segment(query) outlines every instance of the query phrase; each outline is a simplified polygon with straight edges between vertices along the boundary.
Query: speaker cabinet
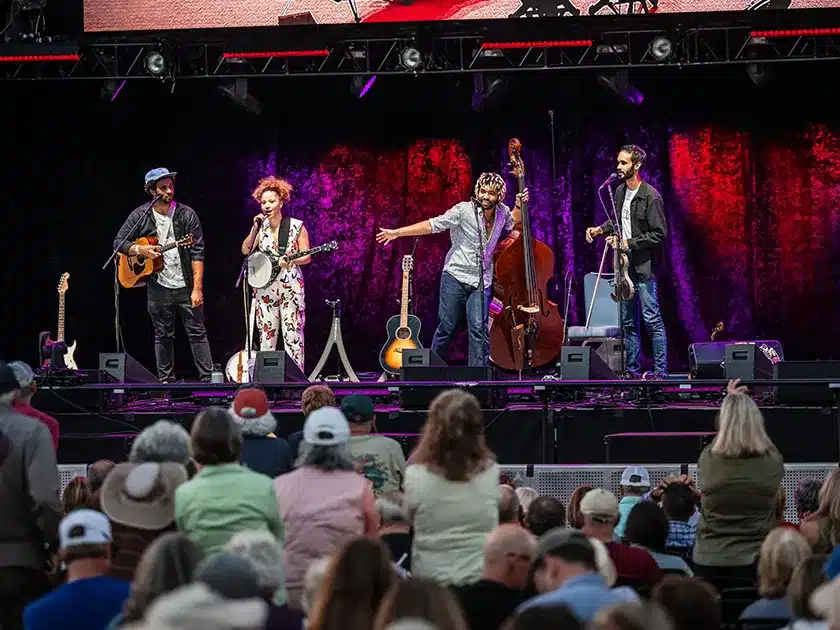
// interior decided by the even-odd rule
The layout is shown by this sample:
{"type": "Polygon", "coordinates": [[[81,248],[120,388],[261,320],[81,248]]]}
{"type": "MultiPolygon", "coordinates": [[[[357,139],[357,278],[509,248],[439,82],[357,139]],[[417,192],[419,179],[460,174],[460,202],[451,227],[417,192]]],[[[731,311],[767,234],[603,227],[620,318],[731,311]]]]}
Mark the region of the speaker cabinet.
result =
{"type": "Polygon", "coordinates": [[[576,347],[572,346],[564,346],[561,350],[561,379],[566,380],[593,381],[604,380],[611,380],[616,378],[616,374],[591,346],[576,347]]]}
{"type": "MultiPolygon", "coordinates": [[[[776,379],[835,379],[840,383],[840,361],[833,360],[825,361],[789,361],[776,364],[774,374],[776,379]]],[[[812,405],[831,406],[834,402],[834,393],[826,383],[821,385],[792,385],[776,387],[775,400],[777,404],[812,405]]]]}
{"type": "Polygon", "coordinates": [[[263,384],[282,384],[286,382],[308,382],[308,378],[303,373],[298,366],[289,356],[286,352],[282,351],[261,351],[256,354],[254,367],[253,382],[263,384]]]}
{"type": "Polygon", "coordinates": [[[150,372],[142,365],[126,353],[100,353],[99,358],[99,369],[109,375],[118,383],[154,383],[158,382],[157,377],[150,372]]]}
{"type": "MultiPolygon", "coordinates": [[[[726,379],[754,380],[759,379],[774,379],[774,357],[775,351],[765,344],[761,345],[757,342],[749,343],[731,343],[726,345],[725,352],[724,370],[726,379]]],[[[779,361],[782,360],[776,355],[779,361]]]]}

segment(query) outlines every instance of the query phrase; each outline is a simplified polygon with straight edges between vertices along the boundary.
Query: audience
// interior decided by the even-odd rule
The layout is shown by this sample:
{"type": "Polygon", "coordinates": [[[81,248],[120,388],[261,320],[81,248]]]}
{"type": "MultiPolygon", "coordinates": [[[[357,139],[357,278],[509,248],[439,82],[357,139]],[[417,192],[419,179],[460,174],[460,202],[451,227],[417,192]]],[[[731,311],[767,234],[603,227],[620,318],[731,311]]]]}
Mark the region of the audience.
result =
{"type": "Polygon", "coordinates": [[[514,488],[505,484],[500,484],[499,489],[500,495],[498,513],[498,521],[500,524],[505,523],[521,523],[522,517],[522,513],[517,494],[514,488]]]}
{"type": "Polygon", "coordinates": [[[250,470],[239,463],[242,446],[242,436],[230,414],[224,409],[212,407],[199,413],[193,425],[191,437],[193,454],[201,469],[195,477],[177,487],[175,494],[175,512],[178,529],[185,533],[207,554],[221,550],[234,534],[242,531],[267,530],[283,545],[284,527],[278,511],[272,480],[268,477],[250,470]]]}
{"type": "Polygon", "coordinates": [[[17,395],[19,384],[14,372],[5,362],[0,361],[0,476],[0,505],[4,506],[0,520],[0,540],[2,544],[0,558],[0,628],[14,630],[22,629],[21,616],[24,606],[49,591],[50,584],[45,571],[50,553],[56,546],[59,521],[62,515],[60,499],[60,481],[53,444],[49,431],[43,422],[21,414],[12,407],[17,395]]]}
{"type": "Polygon", "coordinates": [[[12,405],[13,409],[17,412],[28,417],[38,420],[46,426],[50,434],[55,452],[58,450],[60,433],[59,423],[55,418],[33,407],[31,403],[36,391],[35,376],[33,371],[29,365],[20,361],[15,361],[8,364],[14,374],[18,387],[12,405]]]}
{"type": "Polygon", "coordinates": [[[619,517],[617,500],[614,494],[604,489],[597,488],[587,493],[580,504],[580,510],[583,515],[583,522],[582,532],[586,535],[601,541],[606,547],[615,566],[619,580],[638,585],[654,586],[661,578],[662,572],[651,554],[644,549],[623,544],[615,541],[614,529],[619,517]]]}
{"type": "Polygon", "coordinates": [[[402,491],[403,481],[405,476],[406,462],[402,448],[396,440],[382,435],[374,435],[375,425],[375,414],[373,400],[368,396],[361,394],[352,394],[342,398],[341,409],[349,423],[351,435],[349,442],[349,448],[357,470],[371,482],[373,491],[376,497],[402,491]]]}
{"type": "Polygon", "coordinates": [[[821,618],[825,620],[829,630],[840,630],[840,578],[836,578],[818,587],[810,599],[810,604],[813,611],[821,618]]]}
{"type": "Polygon", "coordinates": [[[526,487],[517,487],[515,491],[520,505],[522,509],[523,517],[527,516],[528,510],[533,501],[541,495],[534,488],[526,487]]]}
{"type": "MultiPolygon", "coordinates": [[[[409,578],[411,579],[396,582],[386,594],[379,608],[373,626],[374,630],[383,630],[396,621],[411,619],[424,620],[431,623],[437,630],[468,630],[461,608],[454,594],[436,582],[421,578],[409,578]]],[[[494,482],[499,478],[495,476],[494,482]]]]}
{"type": "MultiPolygon", "coordinates": [[[[553,529],[565,527],[566,523],[566,511],[561,501],[555,497],[547,496],[539,496],[532,501],[524,518],[524,523],[526,528],[538,537],[553,529]]],[[[580,527],[584,526],[581,520],[580,527]]]]}
{"type": "Polygon", "coordinates": [[[826,478],[818,494],[818,509],[800,528],[803,534],[812,546],[815,553],[828,554],[840,541],[840,468],[833,470],[826,478]]]}
{"type": "Polygon", "coordinates": [[[693,575],[692,570],[682,557],[665,553],[669,530],[669,522],[663,510],[654,503],[643,501],[635,505],[629,515],[626,526],[624,540],[627,544],[645,549],[653,558],[658,566],[665,571],[674,572],[681,572],[686,575],[693,575]]]}
{"type": "Polygon", "coordinates": [[[761,545],[758,569],[758,593],[761,599],[747,606],[741,614],[741,619],[789,619],[792,615],[789,601],[786,597],[787,589],[797,565],[811,554],[809,544],[799,533],[779,526],[769,534],[761,545]]]}
{"type": "Polygon", "coordinates": [[[409,515],[402,505],[402,495],[382,495],[376,502],[376,507],[380,517],[380,524],[379,535],[383,543],[387,545],[390,550],[393,561],[402,569],[411,572],[411,523],[409,515]]]}
{"type": "Polygon", "coordinates": [[[149,545],[162,534],[175,529],[175,493],[177,488],[187,480],[186,469],[180,464],[172,462],[125,463],[117,465],[108,476],[99,493],[100,510],[110,519],[113,535],[113,541],[109,576],[130,581],[143,554],[149,545]]]}
{"type": "Polygon", "coordinates": [[[377,535],[379,526],[379,517],[370,483],[366,478],[356,473],[348,445],[350,430],[344,415],[335,407],[324,407],[312,413],[306,418],[297,469],[290,473],[278,477],[273,481],[277,504],[288,534],[289,543],[286,549],[287,578],[286,583],[289,606],[299,609],[305,573],[311,562],[319,557],[331,555],[348,540],[361,535],[377,535]]]}
{"type": "Polygon", "coordinates": [[[566,605],[548,605],[528,608],[517,614],[509,630],[583,630],[584,626],[566,605]]]}
{"type": "Polygon", "coordinates": [[[608,607],[598,612],[592,630],[673,630],[673,625],[667,614],[657,605],[638,602],[622,603],[608,607]]]}
{"type": "Polygon", "coordinates": [[[273,477],[292,470],[292,458],[290,446],[285,440],[276,436],[277,422],[270,410],[269,400],[265,391],[258,384],[248,384],[239,389],[229,410],[241,433],[243,440],[241,463],[254,471],[273,477]]]}
{"type": "Polygon", "coordinates": [[[822,485],[819,481],[809,478],[805,478],[798,483],[794,492],[794,498],[796,506],[797,517],[800,524],[810,519],[819,510],[819,493],[822,485]]]}
{"type": "Polygon", "coordinates": [[[91,497],[91,491],[86,477],[75,476],[67,485],[64,489],[61,496],[62,508],[62,513],[65,515],[76,509],[83,508],[87,508],[91,497]]]}
{"type": "Polygon", "coordinates": [[[454,585],[469,583],[480,579],[483,563],[483,538],[498,525],[499,471],[494,454],[487,448],[483,431],[483,417],[477,398],[465,390],[449,390],[438,395],[431,403],[428,418],[411,464],[406,470],[405,501],[413,522],[412,571],[414,575],[433,579],[443,584],[454,585]]]}
{"type": "Polygon", "coordinates": [[[671,618],[674,630],[719,630],[721,626],[721,613],[718,594],[711,585],[700,579],[681,576],[667,575],[653,588],[651,595],[651,601],[662,607],[671,618]]]}
{"type": "Polygon", "coordinates": [[[696,528],[697,524],[695,519],[697,496],[696,491],[690,486],[684,483],[671,483],[663,489],[661,497],[661,506],[667,518],[669,528],[666,543],[666,548],[678,553],[689,552],[693,549],[696,538],[696,528]]]}
{"type": "Polygon", "coordinates": [[[717,417],[718,432],[712,443],[703,450],[698,461],[698,474],[702,482],[703,495],[694,553],[694,573],[714,583],[715,579],[740,578],[752,579],[755,575],[755,562],[763,540],[776,525],[776,494],[784,471],[782,457],[766,433],[761,412],[751,398],[744,393],[736,381],[730,384],[729,393],[724,399],[717,417]]]}
{"type": "Polygon", "coordinates": [[[787,597],[792,615],[791,624],[787,626],[787,630],[828,630],[827,625],[820,615],[815,612],[810,601],[815,591],[827,581],[824,566],[826,557],[822,555],[811,555],[800,562],[794,571],[787,589],[787,597]]]}
{"type": "Polygon", "coordinates": [[[519,612],[532,607],[567,605],[582,624],[593,620],[597,612],[603,607],[616,602],[635,601],[639,596],[629,588],[612,589],[598,569],[595,547],[581,531],[564,528],[550,531],[540,538],[536,554],[534,580],[539,595],[524,602],[519,608],[519,612]]]}
{"type": "Polygon", "coordinates": [[[567,513],[568,523],[568,527],[576,529],[582,529],[584,525],[584,520],[583,515],[580,510],[580,505],[582,500],[587,493],[593,489],[591,486],[583,485],[575,489],[571,495],[569,500],[567,513]]]}
{"type": "Polygon", "coordinates": [[[651,485],[649,473],[643,466],[636,465],[627,467],[623,472],[620,480],[621,498],[618,505],[619,513],[619,520],[615,528],[615,534],[618,539],[623,538],[627,519],[634,506],[638,504],[651,489],[651,485]]]}
{"type": "Polygon", "coordinates": [[[472,584],[455,587],[454,591],[462,605],[467,624],[471,630],[497,630],[507,618],[511,616],[522,602],[530,568],[535,558],[537,542],[532,534],[515,524],[502,524],[489,534],[484,544],[484,564],[480,579],[472,584]]]}
{"type": "Polygon", "coordinates": [[[115,462],[108,460],[98,460],[92,464],[88,469],[87,478],[89,488],[92,495],[91,500],[95,500],[95,496],[99,491],[103,484],[107,476],[116,465],[115,462]]]}
{"type": "Polygon", "coordinates": [[[90,630],[94,628],[105,628],[115,616],[119,614],[129,594],[129,583],[106,576],[110,560],[111,531],[108,519],[101,513],[86,509],[78,509],[63,518],[59,526],[59,558],[66,565],[67,573],[66,583],[50,593],[28,605],[24,612],[23,620],[26,630],[90,630]]]}
{"type": "Polygon", "coordinates": [[[179,424],[165,420],[159,420],[142,431],[133,441],[128,461],[137,463],[150,462],[171,462],[178,463],[186,467],[189,463],[191,458],[190,434],[179,424]]]}
{"type": "MultiPolygon", "coordinates": [[[[336,398],[334,392],[326,385],[317,384],[310,386],[303,391],[301,399],[301,408],[304,418],[308,417],[312,412],[324,407],[336,407],[336,398]]],[[[292,461],[295,462],[298,458],[300,445],[303,439],[303,431],[297,431],[289,434],[288,441],[291,449],[292,461]]]]}

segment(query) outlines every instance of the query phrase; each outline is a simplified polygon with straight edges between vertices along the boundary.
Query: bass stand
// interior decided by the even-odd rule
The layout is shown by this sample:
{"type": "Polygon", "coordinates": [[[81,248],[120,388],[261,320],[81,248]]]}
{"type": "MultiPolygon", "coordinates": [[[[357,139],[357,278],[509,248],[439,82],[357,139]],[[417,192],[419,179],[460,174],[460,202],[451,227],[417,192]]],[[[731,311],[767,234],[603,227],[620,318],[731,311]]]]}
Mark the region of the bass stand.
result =
{"type": "Polygon", "coordinates": [[[259,230],[254,233],[249,246],[249,250],[242,263],[235,285],[236,290],[242,287],[243,299],[243,306],[245,317],[245,329],[246,335],[244,347],[244,352],[246,352],[246,368],[248,371],[248,380],[244,382],[250,382],[253,377],[252,369],[253,337],[252,320],[255,315],[255,311],[253,307],[253,300],[249,300],[248,281],[250,271],[248,263],[251,256],[255,251],[259,234],[259,230]]]}
{"type": "Polygon", "coordinates": [[[341,363],[348,375],[350,381],[355,382],[359,382],[358,378],[349,362],[343,342],[340,325],[341,315],[341,300],[325,300],[326,304],[333,309],[333,318],[330,335],[326,346],[314,370],[309,377],[309,382],[315,382],[319,377],[321,372],[325,365],[333,347],[336,346],[338,351],[341,363]]]}

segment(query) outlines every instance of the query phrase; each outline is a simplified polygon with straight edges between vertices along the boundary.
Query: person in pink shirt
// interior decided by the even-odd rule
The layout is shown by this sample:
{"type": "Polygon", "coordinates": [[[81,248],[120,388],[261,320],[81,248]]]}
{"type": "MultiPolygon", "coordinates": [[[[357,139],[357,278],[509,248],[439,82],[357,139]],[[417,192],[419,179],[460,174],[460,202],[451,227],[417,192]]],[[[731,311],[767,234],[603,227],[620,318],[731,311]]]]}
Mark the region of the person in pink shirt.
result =
{"type": "Polygon", "coordinates": [[[55,451],[58,450],[60,430],[58,421],[53,417],[31,406],[31,401],[36,391],[36,387],[33,371],[29,365],[20,361],[14,361],[9,364],[13,371],[20,386],[18,394],[12,406],[14,410],[21,414],[38,420],[45,424],[50,433],[55,451]]]}

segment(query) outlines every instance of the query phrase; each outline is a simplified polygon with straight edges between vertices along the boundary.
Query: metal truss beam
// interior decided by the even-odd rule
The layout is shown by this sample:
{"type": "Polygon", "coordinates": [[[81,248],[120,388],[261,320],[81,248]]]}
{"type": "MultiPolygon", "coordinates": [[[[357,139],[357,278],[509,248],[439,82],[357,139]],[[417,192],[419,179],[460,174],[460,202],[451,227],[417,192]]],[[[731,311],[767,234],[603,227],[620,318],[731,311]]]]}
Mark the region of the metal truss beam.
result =
{"type": "MultiPolygon", "coordinates": [[[[322,50],[290,55],[288,51],[230,58],[233,54],[252,52],[242,46],[223,43],[192,43],[164,37],[142,41],[107,41],[81,46],[76,61],[24,62],[0,63],[0,77],[7,80],[96,79],[102,80],[215,78],[222,79],[319,75],[428,74],[529,72],[598,69],[602,70],[647,67],[686,67],[803,61],[840,60],[840,35],[765,37],[753,37],[748,26],[732,27],[709,27],[604,31],[589,40],[580,40],[573,44],[557,42],[522,42],[510,48],[510,42],[490,41],[480,35],[454,35],[419,38],[413,36],[340,39],[329,44],[322,50]],[[408,71],[400,63],[400,52],[411,46],[420,51],[424,61],[419,69],[408,71]],[[166,72],[156,77],[149,74],[145,66],[146,55],[159,51],[167,61],[166,72]],[[651,43],[656,37],[666,37],[671,43],[671,55],[666,59],[657,59],[652,52],[651,43]],[[507,43],[496,48],[493,43],[507,43]]],[[[44,54],[33,44],[32,55],[44,54]]]]}

